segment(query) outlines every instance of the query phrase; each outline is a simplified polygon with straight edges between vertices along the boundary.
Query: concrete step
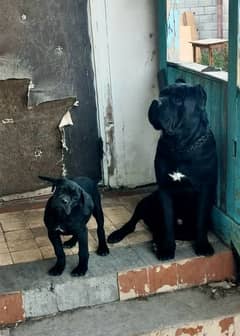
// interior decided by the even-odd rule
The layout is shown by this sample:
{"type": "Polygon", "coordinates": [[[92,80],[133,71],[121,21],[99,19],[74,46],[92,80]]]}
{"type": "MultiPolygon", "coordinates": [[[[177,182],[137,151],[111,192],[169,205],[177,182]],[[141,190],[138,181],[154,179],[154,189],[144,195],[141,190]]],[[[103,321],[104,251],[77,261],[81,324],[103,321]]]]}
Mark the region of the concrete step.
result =
{"type": "Polygon", "coordinates": [[[236,288],[225,289],[221,287],[215,287],[203,286],[203,287],[162,294],[123,302],[113,303],[80,309],[73,311],[58,314],[49,318],[45,318],[40,320],[32,320],[11,329],[7,329],[2,332],[1,336],[64,336],[68,335],[75,336],[87,335],[90,336],[158,336],[240,336],[240,290],[236,288]]]}
{"type": "Polygon", "coordinates": [[[196,257],[189,242],[177,242],[176,259],[166,262],[159,262],[151,251],[151,244],[147,243],[126,247],[119,247],[111,250],[110,256],[100,257],[94,253],[90,254],[89,271],[85,277],[75,278],[70,276],[70,272],[77,263],[77,256],[67,256],[67,266],[62,276],[58,277],[47,276],[47,271],[56,260],[49,260],[4,266],[0,268],[0,326],[8,325],[17,323],[29,318],[36,318],[81,307],[92,306],[117,301],[122,301],[142,297],[147,297],[154,294],[178,290],[233,278],[235,270],[232,252],[215,237],[210,237],[216,253],[210,257],[196,257]]]}

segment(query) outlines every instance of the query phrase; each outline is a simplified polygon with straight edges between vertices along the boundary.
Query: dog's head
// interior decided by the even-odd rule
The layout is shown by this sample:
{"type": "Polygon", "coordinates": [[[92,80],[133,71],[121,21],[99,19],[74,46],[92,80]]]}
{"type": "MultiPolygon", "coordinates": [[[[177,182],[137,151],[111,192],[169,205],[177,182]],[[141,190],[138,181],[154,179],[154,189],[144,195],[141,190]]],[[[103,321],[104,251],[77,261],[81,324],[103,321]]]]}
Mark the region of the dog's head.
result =
{"type": "Polygon", "coordinates": [[[72,209],[77,206],[81,207],[81,212],[82,210],[83,215],[89,215],[93,207],[93,202],[91,196],[82,188],[77,183],[72,180],[65,178],[54,178],[42,176],[38,176],[43,180],[50,182],[52,185],[53,194],[51,198],[51,205],[59,214],[63,216],[67,215],[67,216],[71,214],[72,209]]]}
{"type": "Polygon", "coordinates": [[[201,123],[206,126],[208,122],[206,111],[205,111],[207,96],[205,91],[201,85],[191,85],[187,84],[182,80],[175,83],[161,90],[159,100],[153,100],[149,109],[148,116],[150,122],[155,129],[160,130],[169,135],[174,135],[179,132],[179,129],[186,128],[190,128],[198,123],[201,123]]]}

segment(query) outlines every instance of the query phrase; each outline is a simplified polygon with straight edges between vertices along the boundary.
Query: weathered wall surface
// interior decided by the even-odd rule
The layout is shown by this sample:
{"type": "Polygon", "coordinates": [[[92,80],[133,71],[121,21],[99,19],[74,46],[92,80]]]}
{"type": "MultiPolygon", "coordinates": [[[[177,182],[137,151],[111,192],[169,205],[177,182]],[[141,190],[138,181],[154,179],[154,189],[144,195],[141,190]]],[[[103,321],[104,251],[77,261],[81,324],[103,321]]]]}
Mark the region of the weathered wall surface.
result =
{"type": "Polygon", "coordinates": [[[62,149],[61,138],[58,126],[62,118],[74,102],[74,98],[67,98],[60,100],[42,103],[37,106],[27,108],[27,99],[29,80],[12,79],[8,80],[0,81],[0,105],[1,109],[0,118],[0,195],[12,194],[17,192],[23,192],[36,189],[41,185],[37,175],[48,175],[57,176],[61,175],[63,161],[62,160],[62,149]]]}
{"type": "Polygon", "coordinates": [[[151,101],[158,96],[157,73],[157,61],[156,4],[155,0],[102,0],[91,0],[91,18],[93,34],[93,40],[96,77],[96,86],[98,94],[98,105],[101,129],[105,144],[105,176],[105,180],[112,186],[132,186],[148,184],[155,181],[154,170],[154,156],[159,132],[155,132],[148,121],[147,114],[151,101]]]}
{"type": "MultiPolygon", "coordinates": [[[[65,127],[66,145],[64,149],[64,159],[62,163],[63,171],[70,175],[88,175],[99,179],[101,174],[97,119],[90,44],[88,29],[87,0],[1,0],[0,41],[0,79],[5,80],[11,78],[21,79],[26,78],[30,79],[28,105],[34,105],[44,102],[49,102],[69,97],[75,97],[79,103],[71,109],[72,126],[65,127]]],[[[19,146],[23,141],[21,134],[28,145],[37,141],[36,136],[29,131],[29,123],[27,122],[31,115],[31,123],[37,124],[39,110],[35,108],[30,113],[27,109],[15,104],[13,93],[15,88],[11,86],[13,82],[8,82],[9,93],[5,92],[9,106],[9,114],[14,105],[18,113],[18,118],[26,120],[25,126],[21,125],[21,132],[16,129],[18,133],[18,142],[9,145],[16,147],[16,152],[20,151],[19,146]]],[[[41,118],[44,118],[46,135],[51,130],[51,136],[55,137],[55,141],[59,141],[59,136],[56,130],[66,105],[63,101],[61,108],[54,114],[54,103],[44,106],[45,112],[41,112],[41,118]]],[[[62,147],[53,148],[49,136],[45,140],[46,147],[44,151],[49,150],[48,172],[54,174],[62,174],[61,170],[52,169],[51,159],[56,162],[62,147]]],[[[10,167],[10,163],[5,140],[2,144],[0,171],[10,167]]],[[[41,186],[40,181],[32,184],[28,181],[25,187],[17,185],[11,187],[11,192],[17,193],[23,190],[31,190],[41,186]]],[[[25,147],[23,154],[26,161],[31,161],[32,149],[25,147]]],[[[0,105],[0,121],[7,117],[7,110],[0,105]]],[[[14,165],[14,170],[8,170],[9,175],[16,175],[16,171],[21,171],[24,167],[14,165]]],[[[32,175],[37,175],[41,171],[35,170],[32,166],[32,175]]],[[[19,122],[9,126],[18,127],[19,122]]],[[[42,171],[48,168],[44,165],[42,171]]]]}

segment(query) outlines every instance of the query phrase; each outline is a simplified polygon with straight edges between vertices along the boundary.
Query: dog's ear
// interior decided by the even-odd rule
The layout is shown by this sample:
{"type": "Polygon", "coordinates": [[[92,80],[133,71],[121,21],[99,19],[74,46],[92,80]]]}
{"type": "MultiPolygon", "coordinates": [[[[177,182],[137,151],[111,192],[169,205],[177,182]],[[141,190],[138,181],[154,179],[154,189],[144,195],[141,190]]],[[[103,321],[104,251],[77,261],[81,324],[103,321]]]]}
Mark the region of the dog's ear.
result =
{"type": "Polygon", "coordinates": [[[60,179],[49,177],[43,176],[39,176],[39,178],[43,180],[51,183],[52,185],[52,192],[53,192],[58,184],[59,184],[60,180],[60,179]]]}
{"type": "Polygon", "coordinates": [[[150,123],[151,123],[154,128],[158,129],[157,124],[158,126],[158,114],[159,102],[157,100],[153,100],[149,108],[148,113],[148,119],[150,123]]]}
{"type": "Polygon", "coordinates": [[[196,95],[197,103],[198,107],[201,112],[201,117],[203,122],[207,125],[208,123],[208,119],[206,111],[206,107],[207,97],[206,91],[204,89],[201,85],[197,85],[196,88],[196,95]]]}
{"type": "Polygon", "coordinates": [[[207,97],[206,91],[204,89],[201,85],[197,85],[196,88],[197,95],[197,99],[198,105],[201,110],[205,110],[206,107],[207,97]]]}
{"type": "Polygon", "coordinates": [[[93,201],[90,195],[81,188],[80,189],[80,204],[82,208],[83,214],[88,216],[89,212],[92,212],[94,206],[93,201]]]}

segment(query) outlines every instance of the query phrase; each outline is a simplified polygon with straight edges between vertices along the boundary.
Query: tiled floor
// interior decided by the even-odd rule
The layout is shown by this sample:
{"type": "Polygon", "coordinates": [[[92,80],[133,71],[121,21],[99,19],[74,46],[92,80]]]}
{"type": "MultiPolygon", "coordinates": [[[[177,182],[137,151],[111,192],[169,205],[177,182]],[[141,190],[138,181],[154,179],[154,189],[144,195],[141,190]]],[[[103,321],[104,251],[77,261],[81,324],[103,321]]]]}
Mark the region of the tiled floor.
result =
{"type": "MultiPolygon", "coordinates": [[[[48,239],[46,229],[43,223],[43,208],[29,210],[27,205],[24,210],[12,212],[8,212],[0,213],[0,266],[5,265],[51,258],[54,257],[54,251],[48,239]]],[[[105,218],[105,229],[107,237],[113,231],[127,221],[130,217],[137,202],[145,196],[144,194],[135,194],[127,196],[110,196],[103,197],[103,207],[105,218]]],[[[129,245],[151,240],[151,236],[145,227],[143,223],[139,222],[136,231],[127,237],[122,242],[113,245],[109,245],[110,248],[129,245]]],[[[97,247],[96,224],[94,218],[91,218],[88,224],[89,234],[89,247],[90,251],[95,251],[97,247]]],[[[66,254],[77,254],[78,249],[77,246],[71,249],[65,250],[66,254]]],[[[62,238],[65,240],[69,239],[69,235],[62,238]]]]}

